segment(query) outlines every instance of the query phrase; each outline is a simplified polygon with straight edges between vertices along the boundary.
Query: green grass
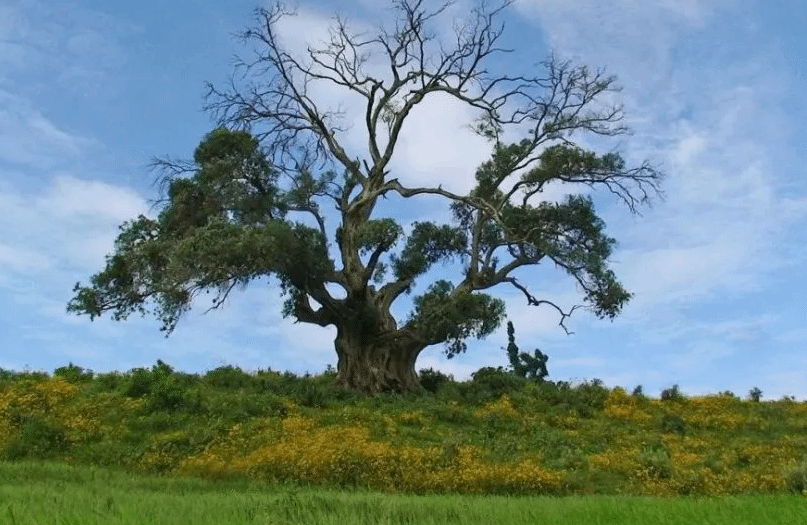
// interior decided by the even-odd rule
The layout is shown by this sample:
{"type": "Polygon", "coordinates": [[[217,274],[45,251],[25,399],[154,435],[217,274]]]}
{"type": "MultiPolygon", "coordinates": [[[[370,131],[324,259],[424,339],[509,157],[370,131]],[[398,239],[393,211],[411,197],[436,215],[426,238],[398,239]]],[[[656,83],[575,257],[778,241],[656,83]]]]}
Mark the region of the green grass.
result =
{"type": "Polygon", "coordinates": [[[369,397],[337,388],[333,373],[307,377],[264,371],[248,374],[234,367],[221,367],[202,376],[180,373],[160,361],[151,369],[94,375],[72,365],[55,371],[53,380],[43,373],[18,373],[0,370],[0,460],[57,462],[103,468],[118,468],[134,474],[220,478],[280,479],[317,482],[323,491],[370,485],[380,492],[443,495],[447,492],[496,495],[535,495],[595,496],[784,495],[807,491],[807,404],[785,399],[777,401],[742,401],[729,393],[689,398],[674,388],[657,399],[606,387],[596,380],[573,386],[561,381],[532,383],[495,369],[484,369],[468,382],[445,380],[418,393],[369,397]],[[331,430],[351,431],[367,431],[369,438],[355,450],[348,450],[357,437],[334,439],[331,430]],[[460,448],[470,446],[481,453],[479,460],[459,455],[460,448]],[[536,489],[535,479],[550,479],[530,465],[559,478],[536,489]],[[446,482],[434,483],[419,473],[444,474],[446,482]],[[408,451],[430,451],[428,461],[419,462],[408,451]],[[301,424],[312,430],[295,431],[301,424]]]}
{"type": "Polygon", "coordinates": [[[243,481],[213,482],[194,479],[138,476],[126,472],[92,467],[73,467],[55,463],[27,462],[0,462],[0,522],[10,524],[76,524],[183,524],[375,524],[543,524],[647,524],[672,525],[804,524],[807,513],[805,499],[799,496],[739,496],[720,498],[659,498],[616,496],[524,497],[439,495],[423,496],[381,494],[363,491],[303,488],[243,481]]]}

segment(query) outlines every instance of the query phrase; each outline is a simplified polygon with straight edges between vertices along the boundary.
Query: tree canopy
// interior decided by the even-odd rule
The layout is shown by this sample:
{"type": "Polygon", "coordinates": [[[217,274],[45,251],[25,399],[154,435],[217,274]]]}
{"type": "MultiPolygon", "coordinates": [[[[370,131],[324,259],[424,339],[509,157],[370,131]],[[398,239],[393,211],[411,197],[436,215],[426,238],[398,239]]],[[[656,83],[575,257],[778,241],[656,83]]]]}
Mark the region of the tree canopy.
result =
{"type": "Polygon", "coordinates": [[[370,37],[351,33],[345,20],[337,18],[324,49],[309,48],[306,62],[290,54],[277,39],[277,25],[290,13],[281,5],[255,9],[255,25],[240,36],[257,47],[254,60],[236,65],[250,80],[221,91],[210,83],[206,106],[218,125],[198,144],[192,162],[157,159],[165,205],[155,221],[143,215],[123,225],[105,269],[91,278],[91,286],[77,286],[67,310],[96,317],[109,310],[117,321],[136,311],[145,314],[144,303],[152,299],[168,336],[200,291],[219,290],[211,308],[217,308],[236,285],[244,286],[260,276],[275,276],[285,297],[283,315],[300,322],[337,327],[338,379],[343,385],[370,393],[418,389],[415,360],[425,347],[443,343],[448,359],[466,350],[468,338],[483,338],[498,329],[505,316],[504,302],[487,292],[498,285],[515,287],[531,306],[549,305],[560,314],[560,327],[578,306],[588,308],[601,318],[614,318],[631,297],[607,264],[614,246],[588,195],[571,195],[559,203],[538,200],[549,184],[561,182],[608,189],[634,213],[654,192],[660,196],[661,174],[647,162],[629,168],[621,154],[590,151],[571,140],[580,132],[607,137],[626,133],[621,106],[601,103],[604,95],[617,91],[614,77],[549,56],[542,64],[546,74],[493,75],[485,68],[495,54],[508,51],[497,46],[505,25],[496,22],[510,1],[491,9],[482,1],[456,29],[450,45],[431,34],[427,28],[450,4],[427,10],[422,0],[396,0],[397,24],[370,37]],[[404,187],[389,167],[408,115],[417,104],[438,93],[448,95],[480,112],[470,130],[490,140],[491,157],[476,169],[474,189],[462,196],[436,186],[404,187]],[[339,138],[339,113],[318,107],[309,88],[316,81],[361,96],[368,139],[366,150],[349,152],[339,138]],[[583,303],[566,311],[548,299],[536,297],[512,272],[550,261],[570,275],[583,291],[583,303]],[[410,200],[425,195],[443,196],[452,213],[452,224],[417,221],[408,234],[394,217],[373,217],[378,201],[391,193],[410,200]],[[399,325],[389,308],[437,263],[459,260],[464,270],[457,281],[438,280],[413,299],[413,310],[399,325]],[[371,75],[366,64],[373,50],[389,65],[385,76],[371,75]],[[334,205],[340,222],[330,237],[322,205],[334,205]],[[516,142],[505,142],[505,130],[522,135],[516,142]],[[336,285],[345,296],[334,296],[327,287],[336,285]],[[314,225],[291,220],[307,216],[314,225]],[[330,246],[340,255],[331,258],[330,246]]]}

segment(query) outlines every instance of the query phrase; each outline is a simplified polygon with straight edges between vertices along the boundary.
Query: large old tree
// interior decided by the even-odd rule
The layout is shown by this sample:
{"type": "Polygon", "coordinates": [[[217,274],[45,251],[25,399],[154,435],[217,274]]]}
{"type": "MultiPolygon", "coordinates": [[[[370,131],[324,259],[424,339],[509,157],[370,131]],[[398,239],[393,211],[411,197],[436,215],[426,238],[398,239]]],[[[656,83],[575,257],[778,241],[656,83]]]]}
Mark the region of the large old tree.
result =
{"type": "Polygon", "coordinates": [[[212,308],[218,307],[234,287],[268,275],[278,278],[286,300],[282,313],[300,322],[337,327],[338,383],[368,393],[415,390],[419,385],[414,363],[427,346],[445,343],[447,358],[465,351],[467,337],[483,338],[498,328],[505,315],[504,302],[483,292],[500,285],[515,287],[531,305],[550,305],[560,314],[560,327],[577,306],[589,307],[599,318],[614,318],[631,296],[607,265],[613,245],[587,196],[569,196],[563,203],[533,202],[549,184],[558,181],[607,188],[633,211],[659,189],[661,174],[647,163],[629,169],[620,154],[588,151],[571,140],[577,132],[611,137],[626,133],[621,108],[601,100],[616,89],[613,77],[549,57],[543,64],[546,74],[492,75],[487,68],[493,65],[504,26],[496,21],[509,2],[490,10],[483,3],[455,27],[453,38],[440,41],[427,28],[449,5],[428,11],[421,0],[395,0],[397,23],[371,37],[354,35],[338,17],[324,49],[309,49],[306,58],[292,56],[278,40],[278,22],[289,13],[281,6],[256,10],[257,25],[243,34],[244,42],[256,44],[254,61],[239,63],[250,80],[222,92],[209,84],[208,105],[219,126],[203,139],[190,162],[156,160],[169,191],[156,221],[142,215],[123,225],[105,269],[91,278],[92,287],[77,287],[67,310],[96,317],[110,310],[119,321],[153,298],[168,336],[201,290],[218,289],[212,308]],[[477,109],[480,117],[468,127],[492,143],[492,156],[476,170],[476,186],[465,196],[440,187],[409,187],[388,169],[405,122],[415,106],[438,92],[477,109]],[[536,298],[513,274],[515,269],[550,261],[577,280],[585,301],[566,312],[550,301],[536,298]],[[340,140],[339,114],[316,105],[310,86],[317,81],[362,98],[367,148],[350,152],[340,140]],[[408,235],[394,218],[373,216],[379,198],[396,195],[409,200],[428,195],[444,197],[453,212],[454,224],[416,222],[408,235]],[[391,315],[391,305],[438,262],[459,261],[464,269],[456,283],[440,279],[414,299],[410,317],[400,323],[391,315]],[[330,245],[322,203],[334,204],[341,220],[330,245]],[[383,57],[384,70],[370,74],[370,57],[383,57]],[[518,134],[519,141],[508,144],[502,139],[508,130],[518,134]],[[290,220],[291,214],[310,218],[309,224],[290,220]]]}

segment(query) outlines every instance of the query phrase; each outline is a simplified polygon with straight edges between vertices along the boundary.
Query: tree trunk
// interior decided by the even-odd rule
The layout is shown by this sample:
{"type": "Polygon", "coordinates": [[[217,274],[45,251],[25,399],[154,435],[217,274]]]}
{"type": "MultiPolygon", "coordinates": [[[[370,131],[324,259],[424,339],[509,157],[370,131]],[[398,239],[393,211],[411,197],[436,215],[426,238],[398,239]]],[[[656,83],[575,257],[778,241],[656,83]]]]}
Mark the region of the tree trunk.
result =
{"type": "Polygon", "coordinates": [[[339,327],[335,342],[335,346],[338,357],[337,376],[337,384],[371,395],[383,392],[406,392],[417,391],[421,386],[415,370],[416,357],[426,347],[423,343],[407,338],[397,338],[391,341],[387,338],[363,338],[360,331],[347,330],[339,327]]]}

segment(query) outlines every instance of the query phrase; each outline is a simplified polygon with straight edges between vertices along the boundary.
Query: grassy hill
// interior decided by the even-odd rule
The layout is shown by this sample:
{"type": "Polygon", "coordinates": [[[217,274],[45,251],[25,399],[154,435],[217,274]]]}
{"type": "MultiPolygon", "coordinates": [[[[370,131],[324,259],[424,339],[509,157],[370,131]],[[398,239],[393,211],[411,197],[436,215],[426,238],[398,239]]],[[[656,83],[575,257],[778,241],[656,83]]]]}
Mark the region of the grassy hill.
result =
{"type": "Polygon", "coordinates": [[[327,486],[358,486],[387,492],[505,494],[624,494],[661,496],[807,492],[807,405],[787,398],[777,401],[741,400],[730,393],[689,398],[673,387],[656,399],[617,387],[610,389],[597,380],[578,384],[524,379],[500,369],[481,368],[470,381],[458,382],[431,370],[421,371],[422,393],[368,397],[335,387],[333,372],[303,377],[267,370],[249,374],[233,367],[221,367],[202,376],[182,373],[159,361],[153,368],[95,375],[71,364],[52,374],[0,371],[0,458],[7,460],[45,460],[92,466],[113,466],[143,473],[216,479],[278,481],[327,486]]]}

